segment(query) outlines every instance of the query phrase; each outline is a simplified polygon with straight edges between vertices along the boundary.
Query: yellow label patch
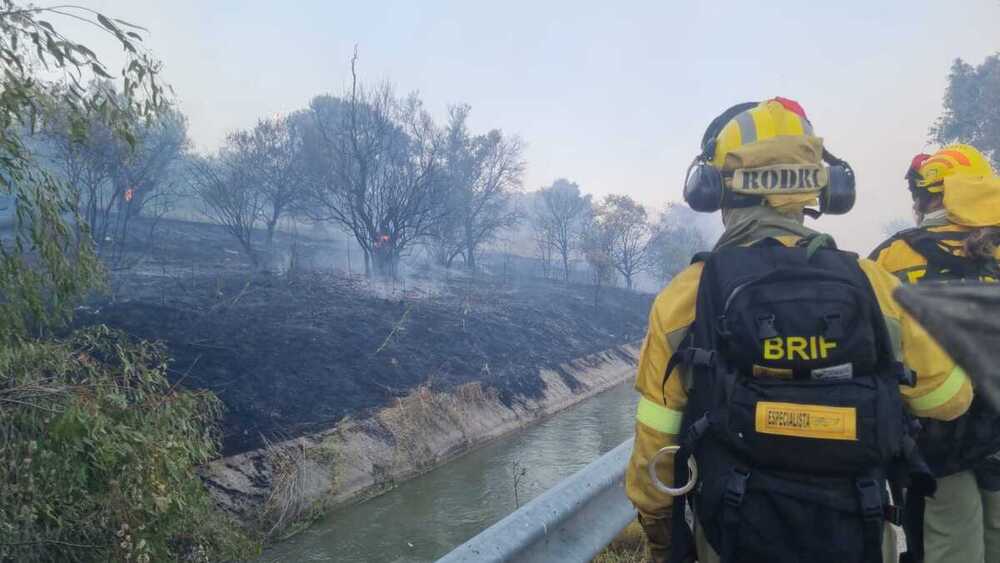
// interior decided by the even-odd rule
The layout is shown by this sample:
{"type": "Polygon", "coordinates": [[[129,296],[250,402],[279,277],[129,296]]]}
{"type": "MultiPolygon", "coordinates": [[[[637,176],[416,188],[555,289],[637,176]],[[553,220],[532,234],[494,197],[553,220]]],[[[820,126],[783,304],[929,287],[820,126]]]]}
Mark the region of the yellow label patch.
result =
{"type": "Polygon", "coordinates": [[[857,432],[856,408],[851,407],[840,407],[774,402],[757,402],[755,414],[755,430],[760,433],[808,438],[857,441],[857,432]]]}
{"type": "Polygon", "coordinates": [[[801,165],[781,164],[776,165],[734,170],[732,177],[727,179],[727,183],[734,192],[755,195],[785,193],[808,193],[818,191],[828,184],[828,171],[825,167],[818,165],[801,165]]]}
{"type": "Polygon", "coordinates": [[[794,373],[792,369],[782,368],[773,368],[754,364],[752,367],[752,375],[755,377],[769,377],[788,380],[793,378],[794,373]]]}
{"type": "Polygon", "coordinates": [[[790,336],[785,338],[779,337],[770,338],[764,341],[763,356],[765,360],[812,360],[827,359],[831,350],[837,349],[837,341],[829,340],[822,336],[790,336]]]}

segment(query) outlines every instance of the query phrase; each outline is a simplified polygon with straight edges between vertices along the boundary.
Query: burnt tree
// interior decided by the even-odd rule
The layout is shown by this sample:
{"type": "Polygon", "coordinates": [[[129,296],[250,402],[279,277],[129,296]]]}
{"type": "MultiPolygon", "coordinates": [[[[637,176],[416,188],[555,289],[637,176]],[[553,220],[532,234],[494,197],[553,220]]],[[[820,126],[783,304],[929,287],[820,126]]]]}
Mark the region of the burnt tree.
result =
{"type": "Polygon", "coordinates": [[[322,144],[322,163],[312,166],[314,180],[310,195],[309,213],[314,219],[333,221],[351,232],[364,253],[366,275],[395,275],[400,257],[416,242],[426,237],[444,212],[445,187],[440,177],[441,159],[440,135],[417,97],[397,98],[388,83],[370,89],[358,83],[355,67],[356,59],[352,63],[353,83],[341,101],[323,97],[312,100],[311,109],[322,144]]]}

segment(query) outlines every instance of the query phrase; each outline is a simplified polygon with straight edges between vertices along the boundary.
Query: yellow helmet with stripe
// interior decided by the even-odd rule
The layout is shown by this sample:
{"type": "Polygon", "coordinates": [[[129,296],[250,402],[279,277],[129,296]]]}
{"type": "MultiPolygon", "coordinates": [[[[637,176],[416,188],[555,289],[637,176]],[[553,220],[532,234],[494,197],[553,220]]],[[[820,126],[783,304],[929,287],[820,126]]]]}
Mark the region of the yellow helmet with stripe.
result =
{"type": "Polygon", "coordinates": [[[923,188],[932,193],[939,193],[943,191],[945,178],[952,176],[985,177],[992,177],[994,173],[988,161],[982,153],[972,146],[964,144],[952,144],[944,147],[921,162],[917,170],[918,177],[914,184],[919,188],[923,188]]]}
{"type": "Polygon", "coordinates": [[[783,136],[814,136],[813,129],[802,107],[795,101],[779,97],[762,102],[732,117],[716,136],[711,164],[719,169],[725,165],[726,155],[738,148],[756,142],[783,136]]]}

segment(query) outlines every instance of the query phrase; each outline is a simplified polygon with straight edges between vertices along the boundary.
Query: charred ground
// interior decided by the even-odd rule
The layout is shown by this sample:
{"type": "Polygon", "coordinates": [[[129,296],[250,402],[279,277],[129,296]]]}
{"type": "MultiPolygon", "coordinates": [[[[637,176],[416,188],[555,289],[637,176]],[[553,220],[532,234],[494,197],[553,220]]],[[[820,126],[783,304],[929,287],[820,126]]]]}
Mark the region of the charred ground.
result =
{"type": "MultiPolygon", "coordinates": [[[[335,240],[281,237],[273,249],[282,264],[294,254],[299,263],[293,270],[251,274],[217,228],[197,223],[170,222],[160,226],[156,244],[138,239],[125,255],[143,256],[141,263],[113,275],[114,297],[97,299],[78,316],[81,324],[106,323],[140,338],[164,340],[174,360],[170,371],[176,384],[215,391],[228,408],[223,425],[225,454],[260,447],[263,438],[287,438],[328,427],[347,416],[361,416],[425,384],[442,391],[475,380],[495,389],[506,403],[537,396],[543,391],[540,369],[555,369],[580,357],[641,339],[651,296],[614,288],[602,288],[596,300],[594,287],[556,282],[516,273],[463,275],[425,269],[398,283],[372,283],[323,266],[342,262],[335,240]]],[[[570,386],[577,384],[569,373],[560,373],[570,386]]]]}

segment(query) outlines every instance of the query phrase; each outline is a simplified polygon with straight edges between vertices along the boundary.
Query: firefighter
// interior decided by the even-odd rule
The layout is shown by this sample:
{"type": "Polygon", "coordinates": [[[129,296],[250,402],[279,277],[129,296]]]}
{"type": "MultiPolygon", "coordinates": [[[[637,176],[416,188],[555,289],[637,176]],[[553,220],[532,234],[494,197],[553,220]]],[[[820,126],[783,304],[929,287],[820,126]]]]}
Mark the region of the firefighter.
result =
{"type": "MultiPolygon", "coordinates": [[[[932,155],[916,155],[907,171],[906,177],[918,227],[897,233],[873,251],[871,258],[906,283],[933,281],[953,283],[962,280],[996,282],[1000,275],[998,266],[1000,235],[1000,183],[985,157],[972,146],[959,144],[944,147],[932,155]]],[[[923,530],[923,545],[927,563],[952,561],[1000,563],[1000,430],[1000,416],[984,402],[976,400],[966,415],[953,422],[925,421],[918,442],[938,482],[938,494],[926,500],[923,530]]]]}
{"type": "MultiPolygon", "coordinates": [[[[900,282],[874,263],[834,249],[827,238],[804,226],[805,214],[844,213],[854,204],[854,177],[849,165],[826,151],[801,106],[792,100],[776,98],[732,107],[710,123],[686,180],[685,199],[696,212],[721,210],[725,230],[712,252],[678,274],[654,300],[638,366],[636,389],[640,393],[633,450],[626,475],[626,492],[638,511],[654,561],[684,560],[715,561],[878,561],[895,549],[888,540],[882,550],[883,513],[889,513],[880,466],[871,468],[870,479],[836,480],[832,476],[884,461],[877,452],[903,452],[898,443],[875,445],[870,420],[857,415],[867,409],[891,422],[904,417],[895,407],[929,418],[951,420],[965,412],[972,400],[972,387],[966,375],[896,303],[891,294],[900,282]],[[810,474],[794,485],[776,464],[818,474],[816,489],[810,474]],[[686,497],[662,489],[693,477],[697,468],[697,481],[686,497]],[[694,510],[694,534],[685,523],[685,503],[694,510]],[[917,378],[908,380],[898,361],[902,359],[917,378]],[[858,506],[863,523],[845,521],[858,506]],[[789,275],[776,277],[775,268],[787,263],[789,275]],[[868,401],[868,407],[849,406],[854,399],[868,401]],[[848,503],[831,511],[821,503],[848,503]],[[672,454],[665,447],[679,444],[683,451],[672,454]],[[772,494],[778,482],[787,494],[772,494]],[[849,482],[847,493],[832,492],[849,482]],[[820,504],[805,504],[805,498],[820,499],[820,504]],[[767,511],[788,509],[783,517],[767,511]],[[829,295],[830,301],[816,301],[818,295],[829,295]],[[863,394],[880,388],[878,397],[863,394]],[[796,389],[809,395],[796,398],[796,389]]],[[[897,441],[904,442],[902,424],[888,423],[897,441]]]]}

